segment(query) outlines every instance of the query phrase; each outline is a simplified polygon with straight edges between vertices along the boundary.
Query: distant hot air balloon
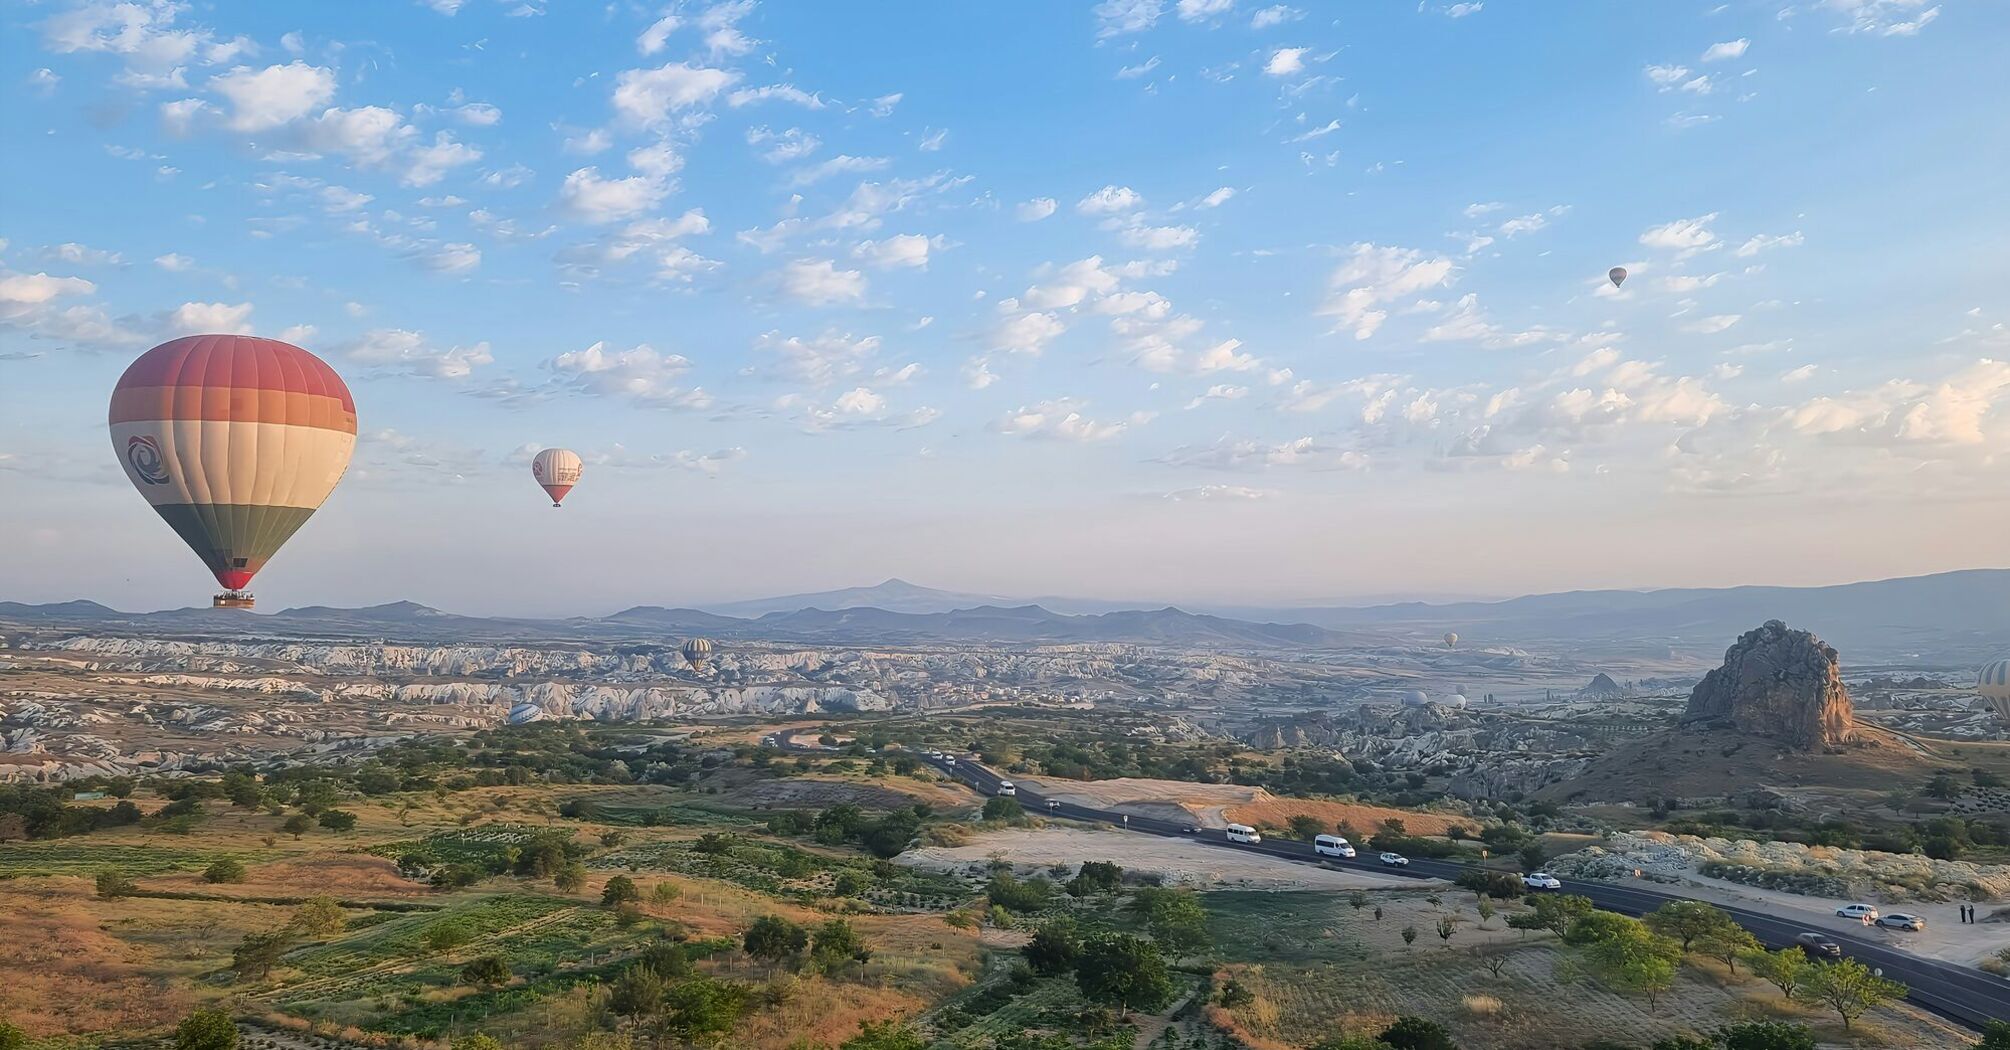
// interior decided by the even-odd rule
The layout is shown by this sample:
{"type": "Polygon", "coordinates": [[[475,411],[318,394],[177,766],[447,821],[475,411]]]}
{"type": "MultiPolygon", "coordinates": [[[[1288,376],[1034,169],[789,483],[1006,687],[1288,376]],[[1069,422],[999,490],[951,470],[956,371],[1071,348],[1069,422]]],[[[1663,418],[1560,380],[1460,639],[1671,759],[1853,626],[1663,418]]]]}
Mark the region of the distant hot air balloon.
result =
{"type": "Polygon", "coordinates": [[[1403,693],[1402,702],[1405,706],[1420,707],[1424,706],[1430,702],[1429,694],[1421,690],[1414,690],[1403,693]]]}
{"type": "Polygon", "coordinates": [[[108,417],[113,448],[134,487],[205,563],[226,591],[213,601],[219,607],[252,607],[252,599],[241,590],[328,497],[346,470],[356,438],[357,420],[352,396],[340,377],[315,355],[281,341],[235,335],[196,335],[176,339],[149,350],[129,366],[113,390],[108,417]]]}
{"type": "Polygon", "coordinates": [[[532,463],[532,475],[552,500],[554,509],[559,507],[564,497],[579,482],[582,472],[582,463],[580,457],[569,449],[547,448],[538,453],[532,463]]]}
{"type": "Polygon", "coordinates": [[[1617,288],[1621,286],[1628,276],[1628,271],[1623,267],[1613,267],[1608,273],[1608,277],[1614,287],[1617,288]]]}
{"type": "Polygon", "coordinates": [[[1443,640],[1447,648],[1455,648],[1459,640],[1459,634],[1452,632],[1448,632],[1443,636],[1443,640]]]}
{"type": "Polygon", "coordinates": [[[682,653],[686,660],[694,669],[702,666],[709,657],[713,647],[709,640],[702,638],[693,638],[685,641],[682,647],[682,653]]]}
{"type": "Polygon", "coordinates": [[[1977,692],[1987,701],[2000,719],[2010,723],[2010,659],[1999,659],[1984,666],[1978,675],[1977,692]]]}

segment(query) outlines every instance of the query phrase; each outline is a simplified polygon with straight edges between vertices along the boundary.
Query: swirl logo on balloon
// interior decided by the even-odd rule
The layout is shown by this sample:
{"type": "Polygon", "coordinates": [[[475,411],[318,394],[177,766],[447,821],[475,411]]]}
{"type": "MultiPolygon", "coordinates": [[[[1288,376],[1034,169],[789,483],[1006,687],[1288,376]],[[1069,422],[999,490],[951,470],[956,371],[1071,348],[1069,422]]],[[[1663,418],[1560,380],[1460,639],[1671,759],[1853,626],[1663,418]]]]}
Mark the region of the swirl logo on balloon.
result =
{"type": "Polygon", "coordinates": [[[129,438],[126,448],[126,460],[143,483],[150,485],[166,485],[169,481],[158,441],[154,436],[134,436],[129,438]]]}

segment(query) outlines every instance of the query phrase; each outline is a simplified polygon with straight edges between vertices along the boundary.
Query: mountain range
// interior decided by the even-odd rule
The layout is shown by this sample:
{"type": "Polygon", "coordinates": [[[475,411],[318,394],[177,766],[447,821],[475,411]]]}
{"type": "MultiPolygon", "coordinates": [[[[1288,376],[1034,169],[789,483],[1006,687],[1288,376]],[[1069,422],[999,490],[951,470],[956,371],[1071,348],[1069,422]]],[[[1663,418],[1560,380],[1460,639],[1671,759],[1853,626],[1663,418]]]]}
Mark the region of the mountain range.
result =
{"type": "Polygon", "coordinates": [[[410,639],[506,640],[515,638],[650,639],[691,636],[853,643],[979,642],[1012,643],[1110,642],[1221,647],[1335,648],[1424,643],[1449,630],[1462,635],[1461,646],[1575,643],[1607,649],[1711,651],[1769,618],[1811,628],[1846,652],[1868,657],[1951,653],[1963,658],[1993,650],[2010,634],[2010,569],[1980,569],[1820,587],[1756,587],[1575,591],[1482,602],[1398,603],[1357,607],[1112,608],[1107,601],[1047,599],[1032,601],[932,589],[896,579],[872,586],[737,602],[702,609],[638,606],[606,616],[550,620],[464,616],[405,601],[363,608],[302,607],[266,614],[201,608],[134,614],[84,600],[36,606],[0,601],[0,621],[79,627],[116,624],[168,633],[324,635],[410,639]]]}

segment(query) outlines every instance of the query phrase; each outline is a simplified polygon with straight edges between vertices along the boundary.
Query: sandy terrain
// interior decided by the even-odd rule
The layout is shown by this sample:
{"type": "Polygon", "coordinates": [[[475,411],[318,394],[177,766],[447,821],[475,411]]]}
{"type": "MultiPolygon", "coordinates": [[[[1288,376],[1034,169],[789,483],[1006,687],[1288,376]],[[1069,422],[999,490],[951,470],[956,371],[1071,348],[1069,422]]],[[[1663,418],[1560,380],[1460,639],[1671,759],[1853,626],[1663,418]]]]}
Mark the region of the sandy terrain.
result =
{"type": "Polygon", "coordinates": [[[1009,860],[1019,869],[1038,872],[1056,864],[1072,867],[1086,859],[1108,859],[1130,871],[1158,873],[1170,883],[1192,886],[1256,889],[1347,890],[1362,888],[1419,888],[1443,885],[1435,881],[1388,877],[1366,872],[1339,871],[1197,843],[1186,839],[1099,829],[1053,827],[980,832],[962,847],[922,847],[903,854],[898,861],[936,870],[961,869],[997,858],[1009,860]]]}

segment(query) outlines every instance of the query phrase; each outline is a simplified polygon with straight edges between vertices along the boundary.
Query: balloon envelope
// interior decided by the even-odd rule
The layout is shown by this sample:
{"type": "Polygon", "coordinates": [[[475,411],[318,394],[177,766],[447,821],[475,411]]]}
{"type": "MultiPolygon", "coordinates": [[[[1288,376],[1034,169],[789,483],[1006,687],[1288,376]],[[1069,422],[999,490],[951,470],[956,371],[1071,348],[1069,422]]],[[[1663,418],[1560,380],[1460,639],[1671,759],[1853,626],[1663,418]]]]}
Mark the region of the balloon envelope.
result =
{"type": "Polygon", "coordinates": [[[712,644],[709,640],[701,638],[694,638],[686,641],[682,647],[682,653],[689,663],[695,666],[703,662],[710,654],[712,650],[712,644]]]}
{"type": "Polygon", "coordinates": [[[1444,643],[1448,648],[1455,647],[1459,639],[1459,635],[1455,633],[1449,632],[1443,636],[1444,643]]]}
{"type": "Polygon", "coordinates": [[[1622,267],[1614,267],[1608,273],[1608,277],[1615,288],[1620,287],[1626,279],[1628,275],[1628,271],[1622,267]]]}
{"type": "Polygon", "coordinates": [[[307,351],[281,341],[233,335],[198,335],[176,339],[151,349],[131,364],[114,388],[109,413],[111,443],[131,483],[231,592],[241,590],[326,499],[345,472],[358,428],[353,400],[345,384],[328,365],[307,351]]]}
{"type": "Polygon", "coordinates": [[[539,452],[533,460],[532,471],[534,478],[552,500],[554,508],[559,506],[566,495],[579,481],[582,473],[582,463],[579,456],[570,450],[559,448],[548,448],[539,452]]]}
{"type": "Polygon", "coordinates": [[[1977,691],[1989,704],[2000,719],[2010,722],[2010,659],[1999,659],[1984,666],[1978,675],[1977,691]]]}

